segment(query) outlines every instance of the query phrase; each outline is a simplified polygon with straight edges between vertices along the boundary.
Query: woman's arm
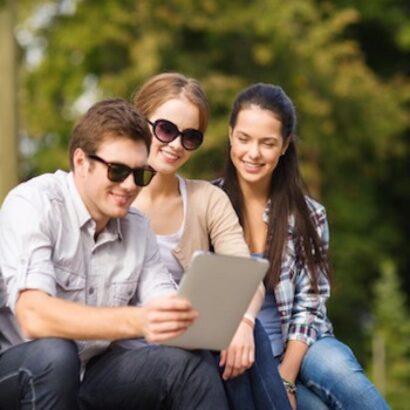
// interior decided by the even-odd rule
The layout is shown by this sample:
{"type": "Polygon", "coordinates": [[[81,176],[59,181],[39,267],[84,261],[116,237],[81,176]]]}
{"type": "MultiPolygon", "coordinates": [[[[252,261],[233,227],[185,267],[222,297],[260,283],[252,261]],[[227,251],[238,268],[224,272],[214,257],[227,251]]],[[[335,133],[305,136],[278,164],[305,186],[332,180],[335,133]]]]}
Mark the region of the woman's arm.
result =
{"type": "Polygon", "coordinates": [[[308,345],[302,341],[294,340],[290,340],[287,344],[285,353],[282,361],[279,368],[279,372],[281,377],[284,382],[285,387],[287,391],[289,401],[293,410],[297,408],[295,392],[290,386],[294,386],[297,377],[303,360],[304,356],[308,349],[308,345]]]}
{"type": "MultiPolygon", "coordinates": [[[[243,256],[249,256],[249,251],[244,238],[243,231],[239,223],[238,219],[227,195],[221,189],[213,188],[212,193],[209,197],[209,204],[207,212],[208,227],[211,243],[216,253],[243,256]]],[[[232,341],[227,349],[221,352],[220,366],[225,366],[223,378],[228,379],[239,375],[252,366],[255,359],[255,350],[253,332],[254,320],[262,305],[265,294],[265,288],[261,282],[248,308],[246,313],[235,334],[232,341]]]]}
{"type": "Polygon", "coordinates": [[[220,362],[220,366],[225,368],[222,376],[225,380],[239,375],[252,366],[255,360],[255,350],[253,330],[256,316],[263,302],[265,291],[263,284],[261,282],[251,302],[249,307],[242,320],[228,348],[221,352],[220,362]]]}
{"type": "MultiPolygon", "coordinates": [[[[327,319],[326,310],[326,301],[330,294],[330,286],[327,273],[323,272],[319,272],[317,290],[312,289],[308,268],[306,264],[300,266],[297,262],[295,251],[295,244],[294,239],[288,242],[287,252],[284,263],[282,267],[283,271],[289,272],[289,277],[293,279],[294,289],[292,312],[289,322],[288,333],[286,336],[287,342],[283,359],[280,366],[279,371],[283,379],[289,382],[294,383],[299,373],[303,359],[310,345],[315,342],[318,335],[326,331],[331,331],[331,325],[327,319]]],[[[313,214],[313,219],[315,223],[317,231],[324,247],[327,251],[329,242],[329,232],[325,209],[320,206],[315,206],[313,214]]],[[[288,394],[290,400],[294,400],[294,395],[288,394]]]]}

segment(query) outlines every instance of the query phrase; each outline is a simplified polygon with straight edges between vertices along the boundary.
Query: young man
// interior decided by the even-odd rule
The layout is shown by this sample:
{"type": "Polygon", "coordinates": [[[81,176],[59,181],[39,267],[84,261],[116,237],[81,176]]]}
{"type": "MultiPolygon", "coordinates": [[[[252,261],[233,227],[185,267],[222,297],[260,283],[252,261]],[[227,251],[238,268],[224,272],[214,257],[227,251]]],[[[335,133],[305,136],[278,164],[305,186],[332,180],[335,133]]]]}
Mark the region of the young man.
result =
{"type": "Polygon", "coordinates": [[[7,288],[7,301],[14,313],[25,339],[0,353],[0,408],[14,406],[24,408],[59,409],[94,408],[104,409],[193,408],[197,409],[228,408],[216,366],[204,353],[193,353],[179,349],[143,343],[136,350],[126,350],[110,342],[121,339],[142,337],[151,342],[159,342],[183,333],[195,320],[196,314],[189,302],[176,297],[168,273],[162,264],[154,236],[145,217],[140,212],[128,209],[143,186],[149,183],[155,172],[146,165],[151,136],[145,120],[131,105],[120,99],[102,101],[92,107],[76,126],[72,134],[69,151],[72,173],[58,172],[35,178],[16,187],[5,200],[0,214],[0,266],[7,288]]]}

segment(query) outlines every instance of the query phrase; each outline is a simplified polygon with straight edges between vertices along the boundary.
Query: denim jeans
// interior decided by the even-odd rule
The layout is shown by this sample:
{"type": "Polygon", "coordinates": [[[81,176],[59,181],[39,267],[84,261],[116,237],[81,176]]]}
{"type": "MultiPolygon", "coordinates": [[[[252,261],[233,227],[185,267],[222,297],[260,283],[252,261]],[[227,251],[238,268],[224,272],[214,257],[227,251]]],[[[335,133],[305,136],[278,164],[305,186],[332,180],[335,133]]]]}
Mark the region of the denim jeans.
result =
{"type": "Polygon", "coordinates": [[[302,388],[298,392],[297,398],[298,404],[298,410],[316,410],[329,408],[334,409],[365,410],[382,410],[389,409],[388,404],[369,380],[349,347],[332,336],[324,336],[311,345],[304,358],[299,375],[299,382],[310,390],[309,392],[302,388]],[[327,406],[320,405],[311,391],[327,406]]]}
{"type": "Polygon", "coordinates": [[[74,410],[78,408],[77,401],[77,395],[80,384],[80,363],[76,345],[70,341],[59,339],[41,339],[35,341],[23,343],[9,349],[0,355],[0,409],[8,410],[21,409],[25,410],[32,409],[45,409],[74,410]]]}
{"type": "MultiPolygon", "coordinates": [[[[290,410],[290,406],[285,389],[278,371],[278,360],[273,356],[269,338],[259,320],[256,320],[254,332],[255,346],[255,362],[252,367],[240,376],[223,382],[231,409],[238,410],[290,410]]],[[[219,360],[219,353],[216,358],[219,360]]]]}
{"type": "Polygon", "coordinates": [[[329,410],[329,408],[315,393],[300,382],[296,380],[297,391],[296,395],[297,405],[298,410],[329,410]]]}
{"type": "Polygon", "coordinates": [[[56,409],[61,410],[94,409],[108,410],[113,409],[197,409],[201,410],[216,409],[227,410],[228,404],[221,381],[211,355],[203,352],[190,352],[175,348],[151,345],[134,350],[127,350],[120,347],[115,347],[92,359],[87,366],[83,380],[80,386],[80,365],[75,343],[59,339],[41,339],[13,347],[0,355],[0,409],[56,409]]]}

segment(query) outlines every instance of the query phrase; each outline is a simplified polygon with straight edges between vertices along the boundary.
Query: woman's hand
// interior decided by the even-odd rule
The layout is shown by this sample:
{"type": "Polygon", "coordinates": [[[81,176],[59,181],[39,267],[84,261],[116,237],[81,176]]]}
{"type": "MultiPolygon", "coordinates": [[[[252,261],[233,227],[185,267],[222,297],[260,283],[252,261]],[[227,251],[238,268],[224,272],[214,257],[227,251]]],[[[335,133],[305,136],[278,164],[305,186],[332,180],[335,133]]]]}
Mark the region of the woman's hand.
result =
{"type": "MultiPolygon", "coordinates": [[[[285,380],[289,381],[293,384],[296,380],[305,354],[308,348],[307,344],[301,341],[297,340],[290,340],[287,344],[285,352],[284,357],[278,369],[281,377],[285,380]]],[[[293,410],[297,408],[296,398],[295,394],[293,394],[287,390],[288,396],[292,409],[293,410]]]]}
{"type": "Polygon", "coordinates": [[[288,398],[291,410],[297,410],[296,396],[295,393],[291,393],[288,391],[285,392],[288,394],[288,398]]]}
{"type": "Polygon", "coordinates": [[[225,380],[238,376],[251,367],[255,360],[255,348],[253,330],[253,325],[242,320],[228,348],[221,352],[219,365],[225,368],[222,377],[225,380]]]}
{"type": "Polygon", "coordinates": [[[291,408],[293,410],[297,410],[297,405],[296,398],[295,394],[288,392],[287,393],[287,394],[291,408]]]}

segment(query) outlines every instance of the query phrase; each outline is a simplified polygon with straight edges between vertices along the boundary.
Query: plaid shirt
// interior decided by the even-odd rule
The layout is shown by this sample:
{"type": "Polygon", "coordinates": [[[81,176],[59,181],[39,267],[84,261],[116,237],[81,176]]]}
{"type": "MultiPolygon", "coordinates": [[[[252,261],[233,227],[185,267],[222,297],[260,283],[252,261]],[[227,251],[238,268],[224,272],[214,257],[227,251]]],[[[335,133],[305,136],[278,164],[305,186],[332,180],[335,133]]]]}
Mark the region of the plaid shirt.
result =
{"type": "MultiPolygon", "coordinates": [[[[332,326],[327,316],[326,301],[330,295],[330,284],[325,273],[321,272],[318,278],[318,293],[313,289],[311,285],[307,263],[302,263],[296,253],[296,233],[294,217],[290,216],[288,230],[288,239],[284,253],[279,282],[275,289],[276,304],[281,320],[282,335],[285,343],[289,340],[299,340],[310,345],[320,336],[326,334],[333,334],[332,326]]],[[[325,208],[321,204],[306,196],[306,201],[310,211],[310,216],[325,249],[329,247],[329,231],[325,208]]],[[[223,189],[224,180],[220,178],[212,182],[223,189]]]]}
{"type": "MultiPolygon", "coordinates": [[[[276,304],[281,318],[283,340],[300,340],[310,345],[320,336],[326,334],[333,334],[332,326],[327,317],[326,301],[330,295],[330,285],[326,274],[321,271],[318,280],[318,289],[317,293],[312,287],[308,268],[306,263],[301,262],[295,251],[296,239],[296,231],[293,217],[289,217],[288,238],[281,268],[280,280],[275,289],[276,304]]],[[[321,204],[306,196],[306,201],[310,211],[310,216],[324,247],[328,250],[329,240],[329,231],[325,208],[321,204]]]]}

